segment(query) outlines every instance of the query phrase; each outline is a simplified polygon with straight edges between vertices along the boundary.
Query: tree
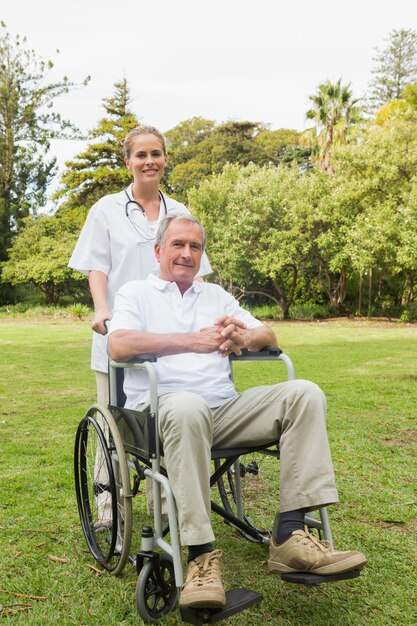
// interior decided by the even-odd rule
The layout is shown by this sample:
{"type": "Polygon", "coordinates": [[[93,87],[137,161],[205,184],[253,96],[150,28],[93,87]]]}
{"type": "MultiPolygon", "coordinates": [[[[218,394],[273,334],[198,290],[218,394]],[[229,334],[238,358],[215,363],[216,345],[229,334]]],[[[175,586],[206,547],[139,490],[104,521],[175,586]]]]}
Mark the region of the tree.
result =
{"type": "Polygon", "coordinates": [[[54,216],[41,215],[37,217],[31,216],[24,218],[23,225],[15,239],[8,261],[2,264],[2,280],[14,285],[23,284],[31,284],[39,288],[43,293],[48,304],[56,305],[62,295],[74,292],[74,286],[85,278],[80,274],[68,268],[68,260],[75,245],[78,235],[76,229],[69,230],[68,226],[54,216]]]}
{"type": "Polygon", "coordinates": [[[90,133],[91,142],[85,150],[66,163],[66,169],[61,178],[61,186],[55,195],[55,199],[61,202],[57,212],[61,216],[66,213],[72,220],[77,219],[82,224],[89,209],[101,196],[118,191],[131,181],[131,174],[124,163],[123,144],[124,138],[131,129],[139,125],[138,118],[129,110],[130,98],[127,80],[124,79],[114,85],[115,91],[112,97],[103,99],[103,106],[107,114],[90,133]]]}
{"type": "Polygon", "coordinates": [[[289,311],[295,297],[300,275],[308,262],[312,241],[308,225],[318,200],[315,188],[315,176],[300,174],[298,166],[288,167],[284,165],[259,167],[254,164],[242,168],[234,164],[225,166],[221,174],[214,175],[189,193],[189,204],[195,214],[199,216],[207,232],[208,238],[208,253],[218,281],[222,284],[244,295],[256,294],[271,299],[281,308],[284,319],[289,318],[289,311]]]}
{"type": "Polygon", "coordinates": [[[289,163],[294,161],[305,164],[308,151],[299,144],[300,132],[281,129],[273,132],[264,124],[246,121],[240,122],[232,121],[216,125],[214,121],[196,117],[181,123],[173,129],[167,132],[169,159],[166,178],[167,189],[181,201],[186,201],[188,190],[198,185],[205,179],[222,171],[226,163],[235,163],[245,166],[252,162],[260,165],[283,162],[289,163]]]}
{"type": "Polygon", "coordinates": [[[54,64],[50,61],[44,61],[37,56],[34,51],[26,48],[26,39],[21,39],[18,35],[13,41],[7,31],[1,22],[0,39],[0,261],[7,259],[7,250],[26,216],[36,211],[45,204],[47,188],[56,170],[55,159],[48,159],[51,138],[66,138],[76,136],[76,130],[70,122],[61,118],[52,108],[57,97],[65,94],[76,86],[65,77],[60,81],[47,83],[47,77],[54,64]]]}
{"type": "Polygon", "coordinates": [[[255,138],[255,143],[256,149],[259,154],[256,159],[257,164],[272,164],[277,165],[280,163],[298,163],[303,170],[310,168],[310,163],[311,149],[302,142],[302,133],[295,130],[287,129],[272,130],[266,129],[260,131],[255,138]]]}
{"type": "Polygon", "coordinates": [[[333,155],[335,171],[329,179],[329,193],[324,197],[319,213],[321,221],[320,252],[331,271],[354,270],[359,274],[360,283],[365,275],[368,280],[368,313],[372,311],[374,305],[384,306],[384,301],[394,305],[409,302],[417,276],[417,264],[415,236],[417,213],[415,189],[417,177],[417,139],[415,131],[417,123],[417,112],[409,109],[384,117],[384,123],[370,125],[362,131],[359,142],[336,147],[333,155]]]}
{"type": "Polygon", "coordinates": [[[357,105],[359,100],[353,98],[353,94],[350,88],[350,84],[343,86],[340,79],[335,83],[328,81],[319,85],[316,94],[309,97],[313,104],[312,108],[307,111],[306,115],[307,119],[315,120],[316,126],[315,136],[313,136],[313,144],[316,143],[317,148],[315,158],[320,169],[324,172],[330,173],[333,169],[330,160],[331,148],[335,142],[346,143],[348,130],[351,125],[360,121],[360,109],[357,105]]]}
{"type": "Polygon", "coordinates": [[[402,29],[400,30],[393,30],[385,40],[387,44],[383,49],[376,48],[376,55],[373,60],[375,65],[371,71],[373,78],[368,86],[366,98],[366,108],[369,113],[373,113],[383,105],[391,100],[400,98],[406,85],[417,81],[417,33],[411,29],[402,29]]]}
{"type": "Polygon", "coordinates": [[[197,185],[212,172],[211,147],[210,139],[215,125],[214,121],[198,117],[194,117],[184,121],[165,133],[168,153],[168,163],[163,180],[169,192],[181,200],[185,200],[188,189],[197,185]]]}

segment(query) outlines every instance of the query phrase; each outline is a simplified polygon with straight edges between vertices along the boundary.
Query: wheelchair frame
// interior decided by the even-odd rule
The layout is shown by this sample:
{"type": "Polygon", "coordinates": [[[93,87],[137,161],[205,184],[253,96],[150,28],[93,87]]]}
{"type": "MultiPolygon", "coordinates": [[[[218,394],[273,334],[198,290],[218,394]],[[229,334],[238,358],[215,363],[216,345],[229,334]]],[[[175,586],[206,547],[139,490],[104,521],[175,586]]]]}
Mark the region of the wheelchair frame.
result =
{"type": "MultiPolygon", "coordinates": [[[[82,526],[90,551],[96,560],[112,574],[121,575],[127,561],[135,565],[138,575],[136,590],[136,605],[144,622],[154,623],[174,608],[178,592],[183,584],[183,571],[175,500],[165,471],[161,466],[161,453],[158,431],[158,402],[156,373],[153,363],[158,359],[153,355],[141,355],[128,362],[109,362],[109,392],[110,402],[108,408],[93,405],[80,423],[76,434],[74,464],[77,501],[82,526]],[[145,413],[126,409],[118,405],[119,389],[117,372],[126,368],[134,368],[146,371],[149,380],[150,396],[149,410],[145,413]],[[140,482],[147,477],[152,479],[153,505],[153,528],[149,525],[143,526],[140,549],[131,555],[132,528],[132,499],[137,494],[140,482]],[[99,517],[95,522],[94,510],[100,497],[106,501],[111,513],[112,524],[102,530],[99,517]],[[165,497],[169,522],[164,523],[161,501],[162,488],[165,497]],[[97,480],[97,458],[105,476],[105,481],[97,480]],[[170,543],[165,539],[169,531],[170,543]],[[132,470],[136,474],[131,482],[132,470]]],[[[264,455],[279,456],[278,441],[264,446],[212,450],[215,471],[211,477],[211,486],[217,485],[223,506],[211,501],[212,510],[217,513],[246,539],[268,545],[272,531],[258,528],[246,515],[243,504],[240,457],[260,451],[264,455]]],[[[261,600],[261,594],[247,590],[232,590],[226,593],[226,608],[219,610],[181,609],[182,620],[188,623],[199,624],[216,622],[261,600]]],[[[241,356],[231,355],[232,369],[234,361],[279,361],[284,363],[288,380],[296,379],[291,359],[278,348],[269,348],[258,353],[246,352],[241,356]]],[[[320,533],[329,544],[333,545],[331,531],[326,508],[322,506],[319,510],[320,520],[306,515],[306,524],[320,533]]],[[[289,574],[281,577],[290,582],[313,584],[339,578],[289,574]]]]}

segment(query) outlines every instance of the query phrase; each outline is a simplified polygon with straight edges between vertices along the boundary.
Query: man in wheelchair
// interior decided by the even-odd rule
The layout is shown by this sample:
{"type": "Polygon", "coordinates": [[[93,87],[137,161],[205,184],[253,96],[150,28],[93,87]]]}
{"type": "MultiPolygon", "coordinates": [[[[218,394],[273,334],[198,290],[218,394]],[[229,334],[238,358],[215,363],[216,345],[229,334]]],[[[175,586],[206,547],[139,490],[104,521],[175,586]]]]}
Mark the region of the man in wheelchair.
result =
{"type": "MultiPolygon", "coordinates": [[[[181,544],[188,546],[188,564],[186,580],[180,596],[180,606],[217,608],[225,605],[225,595],[220,576],[220,550],[214,548],[214,537],[210,517],[211,447],[220,448],[261,445],[280,439],[280,499],[277,529],[270,542],[268,568],[273,573],[307,572],[323,575],[334,575],[360,568],[367,561],[362,553],[355,551],[336,551],[319,541],[304,525],[305,513],[338,501],[326,429],[326,403],[324,394],[316,384],[303,380],[295,380],[269,386],[256,387],[237,394],[232,381],[228,356],[232,352],[239,355],[244,347],[252,352],[277,343],[273,332],[241,307],[238,302],[218,285],[194,281],[205,246],[205,233],[199,222],[191,216],[170,215],[161,222],[155,246],[156,255],[160,265],[160,276],[151,275],[145,280],[127,282],[118,293],[109,330],[109,354],[115,361],[126,361],[139,354],[154,353],[157,357],[160,437],[163,445],[165,464],[177,505],[181,544]]],[[[146,377],[142,371],[127,369],[125,377],[125,390],[128,408],[144,408],[149,402],[146,377]]]]}

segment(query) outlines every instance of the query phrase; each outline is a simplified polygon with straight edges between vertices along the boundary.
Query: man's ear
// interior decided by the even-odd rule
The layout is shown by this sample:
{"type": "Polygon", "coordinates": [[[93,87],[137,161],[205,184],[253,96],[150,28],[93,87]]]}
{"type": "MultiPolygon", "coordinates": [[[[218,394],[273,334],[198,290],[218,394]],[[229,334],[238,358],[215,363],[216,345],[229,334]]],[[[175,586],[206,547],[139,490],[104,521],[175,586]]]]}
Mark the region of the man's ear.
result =
{"type": "Polygon", "coordinates": [[[155,255],[158,262],[159,264],[160,258],[160,247],[158,243],[155,243],[154,249],[155,251],[155,255]]]}

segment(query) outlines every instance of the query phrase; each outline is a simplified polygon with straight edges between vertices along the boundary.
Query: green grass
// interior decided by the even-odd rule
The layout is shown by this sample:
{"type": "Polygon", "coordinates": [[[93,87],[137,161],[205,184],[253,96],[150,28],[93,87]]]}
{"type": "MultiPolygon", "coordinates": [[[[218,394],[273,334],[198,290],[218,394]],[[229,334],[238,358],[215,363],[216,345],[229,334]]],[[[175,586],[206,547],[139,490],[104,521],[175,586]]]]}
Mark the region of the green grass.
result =
{"type": "MultiPolygon", "coordinates": [[[[216,519],[214,523],[218,546],[224,550],[224,581],[226,588],[244,586],[263,592],[264,602],[224,622],[231,625],[260,626],[265,624],[301,626],[415,625],[417,593],[416,396],[417,384],[417,327],[410,325],[330,322],[322,323],[275,324],[280,344],[292,357],[298,377],[315,381],[325,390],[329,405],[328,428],[341,503],[329,509],[336,548],[358,548],[367,554],[368,563],[360,579],[308,588],[286,583],[266,572],[267,553],[264,547],[246,542],[216,519]]],[[[73,443],[76,426],[96,394],[93,376],[89,369],[90,333],[87,322],[56,319],[16,319],[0,321],[0,599],[2,624],[61,625],[131,625],[141,623],[134,606],[136,574],[129,564],[120,578],[97,573],[85,544],[78,517],[73,484],[73,443]]],[[[275,380],[274,364],[240,364],[237,381],[241,388],[275,380]]],[[[273,517],[274,508],[273,495],[261,494],[262,504],[273,517]]],[[[181,623],[176,610],[161,623],[169,625],[181,623]]]]}

